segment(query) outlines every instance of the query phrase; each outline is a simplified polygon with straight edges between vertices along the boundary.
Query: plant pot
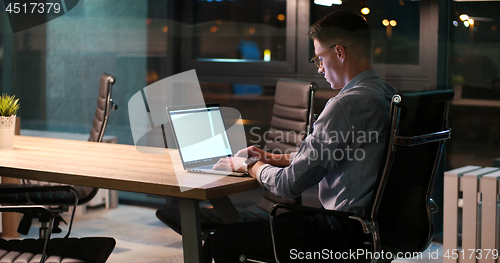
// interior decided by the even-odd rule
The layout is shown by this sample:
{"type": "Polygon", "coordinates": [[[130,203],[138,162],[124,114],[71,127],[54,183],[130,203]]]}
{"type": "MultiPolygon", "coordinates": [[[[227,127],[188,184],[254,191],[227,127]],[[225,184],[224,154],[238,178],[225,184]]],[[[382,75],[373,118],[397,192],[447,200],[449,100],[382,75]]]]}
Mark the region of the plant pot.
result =
{"type": "Polygon", "coordinates": [[[14,133],[15,129],[16,115],[9,116],[11,117],[0,116],[0,149],[12,149],[13,147],[14,133]]]}

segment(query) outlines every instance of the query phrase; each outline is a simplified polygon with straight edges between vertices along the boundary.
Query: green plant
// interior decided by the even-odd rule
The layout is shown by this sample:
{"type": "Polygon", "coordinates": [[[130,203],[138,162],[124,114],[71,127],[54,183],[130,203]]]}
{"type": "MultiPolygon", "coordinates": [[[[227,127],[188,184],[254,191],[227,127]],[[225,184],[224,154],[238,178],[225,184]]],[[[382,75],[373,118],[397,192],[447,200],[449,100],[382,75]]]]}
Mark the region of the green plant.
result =
{"type": "Polygon", "coordinates": [[[11,117],[9,116],[16,115],[16,114],[19,108],[19,99],[16,99],[14,95],[10,96],[6,94],[2,94],[0,98],[0,116],[11,117]]]}

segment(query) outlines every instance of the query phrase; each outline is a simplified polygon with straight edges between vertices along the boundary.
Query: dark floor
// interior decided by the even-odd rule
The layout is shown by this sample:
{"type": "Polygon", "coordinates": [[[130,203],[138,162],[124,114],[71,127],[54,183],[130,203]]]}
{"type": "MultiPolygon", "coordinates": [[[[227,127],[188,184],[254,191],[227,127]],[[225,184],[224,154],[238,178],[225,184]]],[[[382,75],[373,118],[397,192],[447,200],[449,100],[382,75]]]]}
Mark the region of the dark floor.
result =
{"type": "MultiPolygon", "coordinates": [[[[127,205],[119,205],[117,208],[109,209],[102,208],[89,210],[84,214],[80,214],[76,217],[71,236],[75,237],[94,236],[107,236],[115,238],[117,244],[107,263],[176,263],[183,262],[182,240],[180,236],[158,220],[155,216],[156,209],[152,208],[127,205]]],[[[423,262],[421,263],[432,262],[439,263],[443,261],[442,256],[442,245],[438,243],[432,243],[427,250],[420,255],[412,259],[396,260],[395,263],[404,261],[423,262]]],[[[37,237],[38,233],[37,225],[34,224],[29,235],[31,237],[37,237]]],[[[64,228],[63,233],[55,236],[61,236],[66,233],[64,228]]]]}

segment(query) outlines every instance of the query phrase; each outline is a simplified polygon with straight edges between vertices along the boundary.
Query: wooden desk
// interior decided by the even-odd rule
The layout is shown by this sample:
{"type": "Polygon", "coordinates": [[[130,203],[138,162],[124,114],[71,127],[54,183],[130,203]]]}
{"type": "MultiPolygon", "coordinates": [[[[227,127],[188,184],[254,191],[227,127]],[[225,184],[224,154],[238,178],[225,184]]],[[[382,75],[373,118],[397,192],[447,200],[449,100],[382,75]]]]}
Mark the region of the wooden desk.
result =
{"type": "Polygon", "coordinates": [[[183,233],[183,240],[184,262],[202,262],[202,250],[200,233],[199,200],[210,200],[225,223],[239,221],[239,215],[227,196],[232,194],[254,189],[260,187],[257,181],[248,177],[237,177],[203,174],[185,173],[177,177],[167,150],[162,154],[147,154],[137,151],[134,146],[126,145],[87,142],[48,138],[21,136],[15,136],[14,143],[14,149],[0,150],[0,176],[38,180],[119,190],[169,196],[180,197],[180,208],[183,233]],[[187,191],[181,191],[182,188],[194,188],[187,191]],[[214,177],[221,178],[213,182],[214,177]]]}

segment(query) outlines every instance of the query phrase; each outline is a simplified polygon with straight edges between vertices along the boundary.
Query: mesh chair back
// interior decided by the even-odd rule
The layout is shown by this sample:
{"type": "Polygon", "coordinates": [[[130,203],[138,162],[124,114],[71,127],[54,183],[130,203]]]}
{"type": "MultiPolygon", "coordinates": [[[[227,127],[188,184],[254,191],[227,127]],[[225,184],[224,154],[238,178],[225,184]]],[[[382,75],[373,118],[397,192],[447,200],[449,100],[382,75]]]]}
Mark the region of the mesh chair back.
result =
{"type": "Polygon", "coordinates": [[[448,139],[451,133],[447,125],[447,119],[449,102],[453,97],[453,92],[449,90],[438,90],[406,94],[394,95],[391,109],[391,137],[387,148],[388,153],[384,169],[379,178],[380,187],[374,194],[374,204],[371,216],[377,230],[378,244],[384,251],[399,252],[417,252],[425,250],[433,238],[434,228],[431,201],[430,197],[437,168],[443,150],[444,140],[448,139]]]}

